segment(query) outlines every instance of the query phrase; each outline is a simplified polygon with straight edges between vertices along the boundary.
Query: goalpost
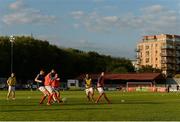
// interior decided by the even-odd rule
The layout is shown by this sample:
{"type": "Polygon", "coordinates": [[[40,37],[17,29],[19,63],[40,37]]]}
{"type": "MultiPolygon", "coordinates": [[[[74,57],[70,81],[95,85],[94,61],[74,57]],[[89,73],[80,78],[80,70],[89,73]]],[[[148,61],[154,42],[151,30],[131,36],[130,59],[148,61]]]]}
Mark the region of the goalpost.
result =
{"type": "Polygon", "coordinates": [[[129,92],[139,91],[150,92],[154,92],[155,90],[155,86],[151,83],[153,82],[127,82],[126,85],[126,90],[129,92]]]}

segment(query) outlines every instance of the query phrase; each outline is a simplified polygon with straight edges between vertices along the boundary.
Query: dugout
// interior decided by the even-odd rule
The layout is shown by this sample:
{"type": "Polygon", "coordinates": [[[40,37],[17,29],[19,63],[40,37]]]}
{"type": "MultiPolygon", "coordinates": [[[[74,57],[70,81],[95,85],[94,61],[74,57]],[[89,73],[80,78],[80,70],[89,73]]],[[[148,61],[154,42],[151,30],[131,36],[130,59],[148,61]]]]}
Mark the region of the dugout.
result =
{"type": "MultiPolygon", "coordinates": [[[[128,82],[134,83],[133,82],[138,84],[139,83],[140,85],[148,83],[150,83],[155,86],[159,84],[167,85],[166,84],[166,80],[163,74],[159,73],[121,73],[117,74],[107,73],[105,75],[105,86],[106,88],[117,89],[121,89],[126,87],[128,82]]],[[[89,74],[89,75],[92,79],[94,87],[95,86],[96,86],[97,81],[99,76],[101,75],[99,74],[89,74]]],[[[77,78],[82,85],[84,82],[83,80],[85,76],[85,74],[83,74],[76,78],[76,80],[77,78]]],[[[82,86],[84,86],[83,84],[82,86]]]]}

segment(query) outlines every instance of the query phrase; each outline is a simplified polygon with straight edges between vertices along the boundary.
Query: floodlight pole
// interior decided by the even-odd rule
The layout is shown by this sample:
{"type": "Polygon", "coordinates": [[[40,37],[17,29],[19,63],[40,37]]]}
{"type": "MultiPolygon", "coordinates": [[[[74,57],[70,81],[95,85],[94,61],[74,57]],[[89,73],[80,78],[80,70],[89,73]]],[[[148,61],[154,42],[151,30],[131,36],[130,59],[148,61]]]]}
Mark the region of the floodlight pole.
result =
{"type": "Polygon", "coordinates": [[[13,49],[15,38],[12,34],[10,37],[11,49],[11,73],[13,73],[13,49]]]}

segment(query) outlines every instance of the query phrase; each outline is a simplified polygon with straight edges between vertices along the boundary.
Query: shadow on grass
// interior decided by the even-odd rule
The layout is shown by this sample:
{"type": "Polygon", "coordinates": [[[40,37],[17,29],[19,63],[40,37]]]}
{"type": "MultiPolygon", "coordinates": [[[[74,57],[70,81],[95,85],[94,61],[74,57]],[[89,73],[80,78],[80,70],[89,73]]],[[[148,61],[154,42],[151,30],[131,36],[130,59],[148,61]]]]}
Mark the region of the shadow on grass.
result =
{"type": "MultiPolygon", "coordinates": [[[[108,104],[104,101],[97,104],[95,103],[87,103],[89,102],[85,103],[77,103],[79,102],[75,103],[71,102],[56,104],[58,103],[52,104],[52,106],[79,106],[77,105],[84,106],[88,106],[86,105],[90,106],[105,105],[110,106],[108,105],[113,105],[117,104],[121,105],[122,104],[139,104],[143,105],[144,103],[144,105],[149,104],[155,104],[153,105],[158,104],[165,104],[162,102],[146,101],[142,101],[130,100],[125,101],[127,100],[123,101],[124,102],[120,101],[114,101],[110,104],[108,104]]],[[[7,106],[5,107],[11,106],[9,107],[16,106],[23,106],[21,107],[26,106],[37,106],[41,107],[42,106],[46,106],[46,103],[45,103],[41,105],[34,103],[30,103],[18,104],[14,103],[12,104],[4,104],[1,106],[7,106]]]]}
{"type": "Polygon", "coordinates": [[[50,109],[30,109],[22,110],[24,109],[14,110],[0,110],[0,112],[21,112],[36,111],[36,112],[39,111],[44,111],[42,112],[51,111],[73,111],[71,110],[78,111],[85,111],[89,110],[87,111],[92,110],[109,110],[113,108],[101,108],[95,107],[97,108],[60,108],[56,109],[58,108],[52,109],[54,108],[50,109]]]}
{"type": "Polygon", "coordinates": [[[160,102],[156,102],[144,101],[130,101],[132,102],[128,101],[123,101],[125,102],[116,102],[112,104],[139,104],[143,105],[144,104],[145,105],[152,104],[156,105],[154,104],[164,104],[160,102]]]}
{"type": "MultiPolygon", "coordinates": [[[[55,103],[51,105],[53,106],[55,105],[59,106],[64,105],[62,106],[67,105],[75,106],[79,105],[83,106],[92,105],[107,105],[109,104],[105,102],[101,102],[97,104],[96,103],[88,102],[82,102],[84,103],[71,101],[69,102],[57,104],[59,103],[55,103]]],[[[2,105],[1,103],[0,106],[40,106],[38,107],[42,106],[46,106],[46,102],[43,103],[45,104],[41,104],[41,105],[37,103],[39,102],[36,103],[32,102],[34,103],[29,102],[20,104],[18,102],[12,101],[14,102],[9,102],[5,103],[5,101],[2,105]]]]}

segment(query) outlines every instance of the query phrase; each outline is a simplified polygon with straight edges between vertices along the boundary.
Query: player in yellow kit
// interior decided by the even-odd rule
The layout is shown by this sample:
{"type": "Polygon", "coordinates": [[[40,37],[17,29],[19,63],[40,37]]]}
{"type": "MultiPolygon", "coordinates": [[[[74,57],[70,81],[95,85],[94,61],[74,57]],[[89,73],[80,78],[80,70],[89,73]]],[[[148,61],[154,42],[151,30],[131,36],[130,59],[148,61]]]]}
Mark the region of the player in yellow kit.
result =
{"type": "Polygon", "coordinates": [[[87,73],[84,80],[85,80],[85,84],[86,90],[85,88],[86,95],[88,99],[88,101],[92,100],[94,103],[94,99],[93,95],[94,97],[94,92],[92,84],[92,80],[87,73]]]}
{"type": "Polygon", "coordinates": [[[8,89],[7,100],[9,100],[10,96],[14,101],[15,99],[15,88],[16,82],[16,78],[14,73],[12,73],[10,77],[9,77],[7,81],[8,89]]]}

